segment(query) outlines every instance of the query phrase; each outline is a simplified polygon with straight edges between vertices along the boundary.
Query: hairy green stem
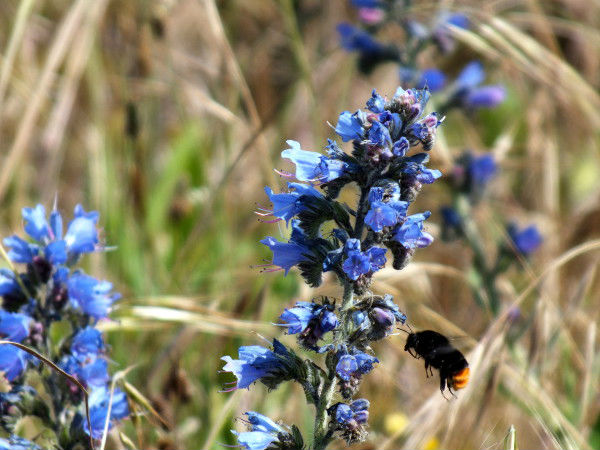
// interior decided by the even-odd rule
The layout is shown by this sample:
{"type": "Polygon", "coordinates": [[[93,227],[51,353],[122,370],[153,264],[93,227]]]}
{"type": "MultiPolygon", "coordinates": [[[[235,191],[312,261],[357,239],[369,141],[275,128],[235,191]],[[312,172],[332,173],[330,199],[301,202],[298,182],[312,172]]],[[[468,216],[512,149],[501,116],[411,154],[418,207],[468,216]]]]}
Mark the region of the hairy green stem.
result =
{"type": "MultiPolygon", "coordinates": [[[[316,413],[314,427],[314,440],[312,449],[317,450],[321,450],[325,449],[331,440],[331,434],[329,431],[329,420],[327,411],[332,405],[333,399],[337,385],[335,369],[329,367],[328,375],[316,404],[316,413]]],[[[346,334],[347,326],[347,322],[349,315],[348,309],[353,303],[353,285],[349,282],[345,282],[342,303],[340,321],[341,319],[343,333],[346,334]]]]}

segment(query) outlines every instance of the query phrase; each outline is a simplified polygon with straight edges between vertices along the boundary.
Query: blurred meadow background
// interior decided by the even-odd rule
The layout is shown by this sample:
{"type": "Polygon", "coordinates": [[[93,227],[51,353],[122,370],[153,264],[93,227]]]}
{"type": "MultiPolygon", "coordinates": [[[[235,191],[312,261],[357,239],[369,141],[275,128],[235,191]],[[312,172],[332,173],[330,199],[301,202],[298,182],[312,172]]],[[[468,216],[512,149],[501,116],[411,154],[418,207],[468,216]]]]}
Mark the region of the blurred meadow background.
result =
{"type": "MultiPolygon", "coordinates": [[[[241,413],[252,409],[310,432],[313,414],[298,386],[286,384],[266,398],[264,385],[233,393],[219,392],[232,375],[220,373],[222,355],[235,353],[239,345],[260,343],[260,335],[293,341],[272,325],[283,308],[318,295],[341,296],[331,277],[319,289],[307,289],[296,272],[265,274],[252,267],[271,255],[258,241],[264,236],[283,236],[285,229],[256,220],[256,203],[266,203],[263,186],[285,186],[273,169],[291,169],[280,157],[286,139],[298,140],[305,149],[322,150],[340,111],[361,108],[372,88],[391,96],[399,84],[397,65],[383,64],[366,77],[358,71],[355,56],[341,49],[335,26],[342,21],[356,22],[356,13],[345,0],[152,0],[2,0],[0,11],[0,228],[3,236],[22,231],[20,208],[42,202],[49,210],[56,196],[60,209],[69,212],[77,202],[99,211],[105,243],[115,249],[86,259],[91,272],[114,283],[123,296],[105,327],[115,371],[134,365],[126,380],[139,390],[133,418],[111,434],[107,448],[128,448],[120,430],[140,449],[210,449],[236,443],[230,430],[241,413]]],[[[429,230],[437,240],[400,273],[387,268],[375,276],[373,292],[392,293],[414,328],[438,330],[454,338],[471,363],[471,384],[449,403],[440,396],[437,378],[426,380],[422,365],[404,352],[404,335],[395,336],[375,348],[381,363],[362,386],[361,395],[371,400],[370,439],[354,448],[397,449],[503,448],[510,425],[514,425],[519,449],[600,449],[599,339],[600,177],[600,2],[579,0],[415,1],[415,16],[425,19],[440,7],[469,14],[473,24],[470,30],[453,30],[459,46],[442,67],[454,75],[467,60],[480,59],[487,67],[487,80],[507,86],[507,100],[497,108],[469,115],[452,110],[439,130],[429,167],[449,172],[453,159],[466,149],[493,152],[501,168],[475,215],[485,242],[506,239],[504,222],[536,223],[544,238],[542,248],[498,279],[502,308],[497,318],[478,307],[471,293],[470,252],[461,241],[447,243],[439,239],[440,205],[450,200],[445,183],[434,184],[418,200],[420,210],[431,209],[429,230]]],[[[387,40],[403,38],[391,28],[387,40]]]]}

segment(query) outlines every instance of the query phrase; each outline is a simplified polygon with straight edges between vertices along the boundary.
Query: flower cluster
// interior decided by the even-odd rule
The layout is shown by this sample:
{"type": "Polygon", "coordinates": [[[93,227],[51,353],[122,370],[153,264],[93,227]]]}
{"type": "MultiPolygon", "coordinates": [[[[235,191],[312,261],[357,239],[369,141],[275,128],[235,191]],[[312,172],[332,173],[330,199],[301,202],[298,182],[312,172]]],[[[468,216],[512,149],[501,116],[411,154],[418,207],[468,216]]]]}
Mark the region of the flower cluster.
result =
{"type": "MultiPolygon", "coordinates": [[[[84,254],[102,250],[97,225],[99,216],[97,212],[87,212],[78,204],[74,211],[74,217],[64,230],[62,215],[55,208],[47,218],[44,206],[38,205],[34,208],[23,208],[22,213],[27,240],[15,235],[2,240],[12,269],[0,269],[0,294],[3,298],[0,313],[0,338],[25,345],[57,362],[60,368],[80,381],[89,394],[90,421],[88,425],[84,405],[84,394],[79,387],[55,372],[47,369],[28,353],[12,345],[0,345],[0,376],[9,387],[0,404],[0,427],[11,434],[19,418],[25,415],[41,415],[40,411],[46,411],[41,419],[47,421],[54,416],[59,423],[51,423],[61,448],[70,448],[78,442],[87,442],[86,434],[95,439],[101,439],[107,420],[108,403],[112,403],[108,427],[129,415],[128,403],[124,392],[117,388],[111,393],[106,348],[101,331],[95,328],[99,321],[106,319],[114,302],[120,297],[110,282],[97,279],[74,267],[84,254]],[[45,395],[26,385],[29,370],[41,372],[45,395]],[[38,407],[48,397],[52,399],[52,415],[47,408],[38,407]],[[69,330],[61,337],[51,329],[69,330]],[[16,270],[14,264],[24,267],[22,271],[16,270]]],[[[8,441],[11,448],[38,448],[12,434],[9,441],[0,440],[0,449],[8,441]]]]}
{"type": "Polygon", "coordinates": [[[529,257],[542,243],[542,238],[534,224],[520,231],[512,222],[506,225],[508,238],[513,242],[509,244],[502,242],[497,243],[496,258],[491,265],[486,257],[473,218],[472,209],[476,206],[486,193],[489,184],[498,171],[498,166],[492,154],[476,154],[470,151],[466,151],[456,159],[456,163],[448,179],[453,204],[444,206],[440,210],[442,218],[442,238],[448,241],[460,238],[464,239],[474,252],[473,268],[479,275],[479,279],[487,281],[481,286],[475,286],[474,295],[479,304],[490,309],[493,314],[498,313],[500,305],[499,295],[496,289],[495,281],[496,277],[505,271],[517,260],[516,256],[529,257]],[[484,288],[487,292],[487,304],[478,294],[479,288],[484,288]]]}
{"type": "MultiPolygon", "coordinates": [[[[435,141],[436,131],[443,121],[435,113],[425,114],[429,91],[400,89],[389,99],[373,91],[363,110],[341,112],[334,130],[343,143],[352,142],[351,152],[346,152],[338,142],[328,139],[325,154],[304,150],[296,141],[288,141],[289,147],[281,153],[295,165],[295,172],[277,171],[289,180],[287,192],[275,193],[269,188],[264,189],[273,206],[261,206],[257,213],[270,222],[283,221],[291,227],[289,238],[282,240],[268,237],[260,241],[273,252],[272,262],[263,266],[264,271],[283,270],[286,275],[293,267],[297,267],[307,283],[319,287],[325,272],[333,272],[345,290],[341,302],[325,297],[299,302],[282,312],[279,325],[291,335],[296,335],[298,343],[315,357],[324,354],[324,367],[309,359],[303,359],[275,338],[270,346],[240,346],[237,360],[225,355],[223,371],[232,373],[236,379],[225,391],[249,387],[257,381],[272,389],[285,381],[294,381],[302,385],[308,402],[316,407],[314,441],[308,447],[317,450],[325,448],[335,436],[350,444],[366,439],[369,401],[354,398],[365,376],[380,364],[369,345],[390,335],[407,320],[390,295],[380,296],[368,292],[373,276],[386,265],[389,253],[395,269],[401,269],[409,262],[416,249],[429,246],[434,239],[424,228],[430,212],[409,213],[410,207],[423,187],[441,177],[441,172],[427,167],[428,153],[435,141]],[[350,206],[337,200],[343,189],[353,190],[358,186],[358,204],[350,206]]],[[[237,433],[239,446],[248,449],[285,449],[303,442],[299,430],[279,425],[253,412],[248,414],[249,432],[237,433]]]]}
{"type": "Polygon", "coordinates": [[[370,283],[372,276],[385,265],[387,248],[392,252],[395,268],[400,269],[406,264],[416,249],[428,246],[434,240],[423,228],[429,212],[407,215],[408,208],[424,184],[432,184],[442,173],[427,168],[428,154],[435,140],[436,131],[441,122],[435,113],[425,114],[424,109],[429,97],[428,90],[406,90],[399,88],[393,97],[388,100],[373,91],[365,110],[345,111],[340,114],[335,130],[343,142],[352,141],[353,147],[351,154],[344,152],[336,141],[328,140],[327,155],[302,149],[297,142],[288,141],[290,147],[282,152],[283,157],[291,160],[296,166],[295,174],[280,172],[284,177],[297,179],[288,183],[289,191],[276,194],[268,187],[266,191],[273,205],[271,209],[262,207],[258,213],[291,223],[291,235],[286,243],[269,236],[261,241],[273,251],[272,267],[282,269],[287,273],[294,266],[298,266],[310,286],[319,286],[323,272],[333,271],[344,282],[352,282],[357,294],[363,293],[370,283]],[[336,201],[341,188],[354,181],[361,187],[361,199],[357,209],[352,209],[336,201]],[[320,235],[321,224],[331,220],[336,226],[328,237],[320,235]],[[425,151],[408,156],[407,152],[418,146],[425,151]],[[351,225],[351,218],[355,218],[355,226],[351,225]]]}
{"type": "Polygon", "coordinates": [[[469,111],[481,108],[492,108],[501,103],[505,97],[504,87],[500,85],[484,85],[485,73],[480,61],[472,61],[463,68],[454,80],[450,81],[448,75],[436,67],[420,67],[421,54],[426,52],[429,47],[435,47],[441,55],[449,54],[456,48],[456,42],[453,36],[453,29],[469,29],[470,19],[462,13],[452,13],[441,9],[429,24],[422,23],[412,17],[410,11],[410,1],[384,0],[370,1],[352,0],[351,4],[357,9],[362,28],[346,23],[340,23],[337,28],[342,47],[348,51],[357,52],[359,56],[358,63],[360,70],[367,74],[381,63],[393,62],[399,65],[399,77],[402,84],[420,89],[427,88],[432,92],[439,92],[442,99],[439,110],[444,112],[452,108],[460,108],[469,111]],[[378,31],[391,24],[400,25],[404,32],[405,39],[402,46],[382,43],[374,37],[378,31]]]}

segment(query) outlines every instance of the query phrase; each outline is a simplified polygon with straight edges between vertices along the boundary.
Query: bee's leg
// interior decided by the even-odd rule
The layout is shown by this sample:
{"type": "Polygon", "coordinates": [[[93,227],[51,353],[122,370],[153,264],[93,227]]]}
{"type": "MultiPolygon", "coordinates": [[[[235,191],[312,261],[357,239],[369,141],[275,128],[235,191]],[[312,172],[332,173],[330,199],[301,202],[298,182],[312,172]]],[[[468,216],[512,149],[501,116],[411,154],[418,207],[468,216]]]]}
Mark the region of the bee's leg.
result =
{"type": "Polygon", "coordinates": [[[448,390],[452,396],[453,397],[456,399],[457,399],[457,397],[454,393],[451,388],[451,384],[449,382],[448,385],[448,390]]]}
{"type": "Polygon", "coordinates": [[[430,366],[428,362],[426,360],[425,365],[425,367],[426,377],[429,378],[430,366]]]}
{"type": "Polygon", "coordinates": [[[446,386],[446,376],[444,372],[445,371],[440,370],[440,390],[445,399],[445,397],[444,393],[446,386]]]}

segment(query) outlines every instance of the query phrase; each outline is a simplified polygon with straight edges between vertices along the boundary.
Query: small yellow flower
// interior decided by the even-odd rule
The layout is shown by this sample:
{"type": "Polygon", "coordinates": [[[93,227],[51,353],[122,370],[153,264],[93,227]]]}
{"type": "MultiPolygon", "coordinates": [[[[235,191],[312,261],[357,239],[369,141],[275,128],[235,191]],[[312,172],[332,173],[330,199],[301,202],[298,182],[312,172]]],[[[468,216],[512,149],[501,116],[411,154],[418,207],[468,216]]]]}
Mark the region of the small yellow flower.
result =
{"type": "Polygon", "coordinates": [[[406,428],[409,422],[405,414],[399,412],[395,412],[397,413],[392,413],[386,416],[384,424],[385,431],[389,435],[401,434],[406,428]]]}
{"type": "Polygon", "coordinates": [[[422,448],[422,450],[438,450],[440,445],[439,441],[436,437],[432,437],[427,441],[426,442],[422,448]]]}

